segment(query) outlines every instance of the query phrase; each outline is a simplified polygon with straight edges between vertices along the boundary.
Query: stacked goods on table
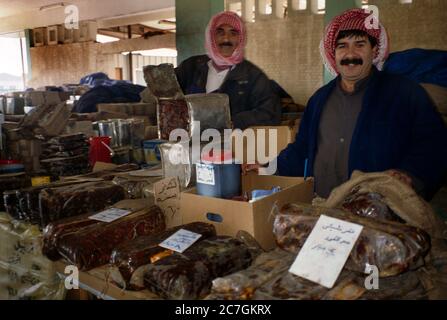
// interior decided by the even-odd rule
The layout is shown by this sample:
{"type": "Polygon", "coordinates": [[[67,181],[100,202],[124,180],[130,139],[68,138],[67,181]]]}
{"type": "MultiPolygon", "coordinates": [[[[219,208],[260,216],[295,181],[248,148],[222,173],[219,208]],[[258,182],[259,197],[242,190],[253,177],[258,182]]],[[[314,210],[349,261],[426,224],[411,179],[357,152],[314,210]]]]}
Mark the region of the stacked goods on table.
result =
{"type": "Polygon", "coordinates": [[[0,212],[0,300],[9,299],[46,299],[50,300],[63,299],[65,295],[65,289],[64,284],[56,274],[54,263],[43,256],[41,252],[42,244],[42,234],[37,227],[24,222],[12,221],[10,217],[6,214],[0,212]]]}
{"type": "Polygon", "coordinates": [[[89,172],[89,161],[88,157],[89,151],[89,145],[86,136],[81,133],[79,134],[67,134],[58,136],[51,139],[42,145],[43,151],[41,155],[41,167],[46,170],[46,172],[52,176],[70,176],[83,174],[89,172]]]}
{"type": "Polygon", "coordinates": [[[253,258],[252,253],[247,245],[237,239],[226,236],[217,236],[206,239],[195,244],[181,254],[175,253],[148,265],[144,277],[144,283],[147,288],[165,298],[172,299],[195,299],[202,298],[207,295],[210,291],[212,280],[214,279],[248,267],[251,263],[253,258]]]}
{"type": "Polygon", "coordinates": [[[410,187],[386,174],[378,173],[365,174],[358,172],[354,172],[350,181],[335,189],[327,200],[321,203],[319,207],[302,204],[286,204],[275,217],[274,232],[278,248],[273,251],[261,254],[248,269],[214,280],[211,293],[206,299],[440,299],[447,297],[447,255],[444,224],[437,219],[435,214],[430,208],[410,187]],[[320,217],[323,215],[362,225],[363,228],[334,286],[329,288],[294,275],[288,271],[320,217]],[[365,279],[369,274],[365,267],[369,265],[378,267],[379,289],[370,290],[365,289],[365,279]]]}
{"type": "Polygon", "coordinates": [[[198,242],[216,235],[215,227],[207,223],[195,222],[186,225],[174,227],[157,234],[137,238],[137,239],[122,244],[118,246],[113,250],[110,261],[111,266],[111,276],[114,282],[123,288],[134,290],[139,290],[144,289],[143,276],[149,262],[152,263],[169,255],[173,254],[173,251],[160,247],[159,244],[179,230],[183,229],[200,234],[201,236],[198,240],[198,242]]]}
{"type": "Polygon", "coordinates": [[[125,192],[123,188],[111,182],[105,181],[87,182],[80,180],[76,181],[54,183],[25,189],[13,190],[4,192],[3,198],[6,210],[13,218],[20,220],[25,220],[38,225],[43,228],[50,222],[60,219],[85,213],[98,211],[112,204],[125,198],[125,192]]]}
{"type": "Polygon", "coordinates": [[[58,253],[72,264],[76,265],[81,270],[89,270],[109,263],[111,253],[115,247],[123,242],[131,240],[141,236],[148,235],[159,232],[165,229],[164,217],[160,209],[155,206],[151,206],[130,214],[122,218],[108,223],[99,221],[86,225],[89,218],[85,215],[79,217],[75,228],[72,219],[66,223],[63,219],[52,228],[60,231],[56,239],[58,253]],[[67,231],[59,229],[63,228],[67,225],[67,231]]]}
{"type": "Polygon", "coordinates": [[[0,176],[0,194],[2,197],[0,200],[0,211],[5,211],[5,209],[3,199],[3,192],[10,190],[14,190],[24,188],[31,186],[31,179],[27,176],[24,174],[16,174],[12,175],[4,175],[0,176]]]}
{"type": "Polygon", "coordinates": [[[199,135],[206,129],[215,129],[222,131],[225,129],[231,129],[231,116],[228,96],[224,94],[196,94],[184,96],[177,80],[173,66],[170,64],[162,64],[158,66],[146,66],[144,69],[144,77],[150,91],[155,97],[158,102],[157,112],[157,116],[159,131],[159,139],[168,140],[171,132],[176,129],[182,129],[186,131],[190,137],[197,134],[199,135]]]}

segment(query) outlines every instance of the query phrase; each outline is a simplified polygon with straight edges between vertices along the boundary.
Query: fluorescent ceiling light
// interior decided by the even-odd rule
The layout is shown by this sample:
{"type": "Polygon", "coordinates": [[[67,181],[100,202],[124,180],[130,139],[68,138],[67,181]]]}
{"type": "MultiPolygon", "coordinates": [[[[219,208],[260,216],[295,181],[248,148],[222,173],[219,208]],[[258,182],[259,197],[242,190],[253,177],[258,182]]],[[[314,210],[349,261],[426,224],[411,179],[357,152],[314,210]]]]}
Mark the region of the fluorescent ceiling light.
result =
{"type": "Polygon", "coordinates": [[[58,2],[60,3],[48,4],[50,5],[41,6],[39,9],[39,11],[43,11],[47,10],[54,9],[58,8],[63,7],[65,6],[64,2],[58,2]]]}

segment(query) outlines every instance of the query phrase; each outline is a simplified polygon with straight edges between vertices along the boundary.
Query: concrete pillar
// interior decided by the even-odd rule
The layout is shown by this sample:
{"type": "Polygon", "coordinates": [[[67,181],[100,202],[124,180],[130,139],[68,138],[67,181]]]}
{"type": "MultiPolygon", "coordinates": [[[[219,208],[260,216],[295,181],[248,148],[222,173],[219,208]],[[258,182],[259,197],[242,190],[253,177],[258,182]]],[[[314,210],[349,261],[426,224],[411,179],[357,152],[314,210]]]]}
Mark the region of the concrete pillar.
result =
{"type": "Polygon", "coordinates": [[[253,20],[253,9],[255,5],[255,0],[242,0],[242,7],[241,9],[242,13],[242,17],[245,22],[252,22],[253,20]]]}
{"type": "MultiPolygon", "coordinates": [[[[354,8],[361,8],[361,0],[326,0],[325,10],[325,14],[324,21],[326,27],[332,19],[343,12],[349,9],[354,8]]],[[[323,65],[324,73],[323,72],[324,80],[324,84],[326,84],[335,78],[328,72],[323,65]]],[[[310,0],[316,2],[318,0],[310,0]]]]}
{"type": "Polygon", "coordinates": [[[179,65],[182,61],[191,56],[205,53],[204,44],[206,26],[213,15],[224,10],[224,0],[176,0],[175,8],[176,12],[176,46],[178,54],[177,58],[177,62],[179,65]]]}
{"type": "Polygon", "coordinates": [[[26,58],[27,66],[27,70],[23,71],[27,74],[26,79],[26,85],[32,78],[32,69],[30,52],[31,44],[32,30],[30,29],[26,29],[24,30],[25,40],[25,47],[21,49],[23,49],[23,53],[25,60],[26,58]]]}

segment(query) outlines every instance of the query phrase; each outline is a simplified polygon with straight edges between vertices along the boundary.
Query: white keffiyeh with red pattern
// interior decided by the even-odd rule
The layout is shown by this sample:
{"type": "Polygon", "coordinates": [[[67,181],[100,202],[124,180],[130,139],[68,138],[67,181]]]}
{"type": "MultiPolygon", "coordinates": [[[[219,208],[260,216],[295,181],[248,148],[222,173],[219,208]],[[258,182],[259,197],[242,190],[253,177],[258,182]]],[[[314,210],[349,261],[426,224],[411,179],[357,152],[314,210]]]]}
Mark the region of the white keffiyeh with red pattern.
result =
{"type": "Polygon", "coordinates": [[[377,39],[378,49],[377,53],[373,60],[373,64],[380,70],[382,69],[383,65],[389,54],[389,39],[385,28],[380,22],[376,20],[378,28],[374,28],[374,24],[370,23],[371,19],[378,19],[376,16],[372,17],[370,12],[368,10],[358,9],[351,9],[346,11],[332,20],[325,29],[324,36],[320,43],[320,52],[324,63],[329,72],[334,75],[338,75],[338,72],[336,68],[335,55],[336,40],[340,31],[351,30],[360,30],[364,31],[369,35],[377,39]]]}
{"type": "Polygon", "coordinates": [[[215,15],[211,19],[207,27],[205,34],[205,48],[208,55],[218,67],[230,67],[243,61],[244,57],[244,50],[246,43],[246,31],[244,23],[240,17],[235,12],[226,11],[215,15]],[[220,54],[215,39],[215,33],[216,29],[225,24],[230,25],[239,32],[240,36],[239,44],[233,53],[230,57],[225,57],[220,54]]]}

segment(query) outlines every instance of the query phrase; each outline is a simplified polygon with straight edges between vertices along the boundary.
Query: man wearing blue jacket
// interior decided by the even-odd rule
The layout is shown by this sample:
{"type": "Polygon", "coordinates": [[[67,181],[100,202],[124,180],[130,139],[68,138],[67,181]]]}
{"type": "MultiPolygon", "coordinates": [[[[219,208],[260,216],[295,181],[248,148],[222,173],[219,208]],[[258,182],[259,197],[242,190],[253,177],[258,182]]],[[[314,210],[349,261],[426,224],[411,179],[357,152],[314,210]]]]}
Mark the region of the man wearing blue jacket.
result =
{"type": "Polygon", "coordinates": [[[370,16],[361,9],[352,9],[333,19],[326,29],[320,48],[327,68],[339,76],[318,90],[310,99],[300,124],[300,129],[295,141],[280,153],[277,159],[277,174],[284,176],[315,176],[315,192],[320,196],[326,198],[333,189],[348,180],[355,169],[367,172],[387,172],[405,179],[424,198],[431,199],[442,184],[447,172],[447,129],[442,119],[424,90],[419,84],[401,76],[389,74],[379,71],[388,54],[388,38],[384,27],[380,24],[374,29],[364,21],[370,16]]]}

